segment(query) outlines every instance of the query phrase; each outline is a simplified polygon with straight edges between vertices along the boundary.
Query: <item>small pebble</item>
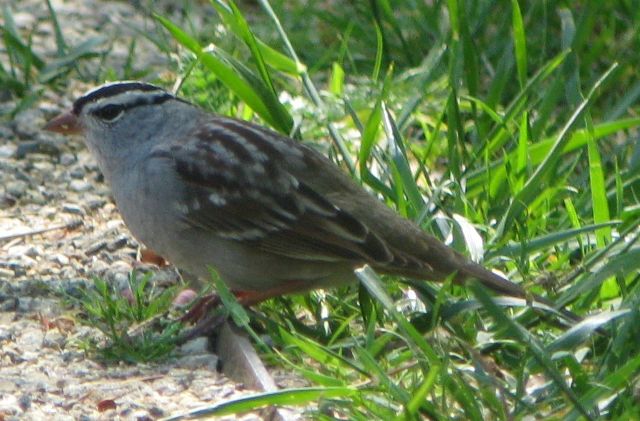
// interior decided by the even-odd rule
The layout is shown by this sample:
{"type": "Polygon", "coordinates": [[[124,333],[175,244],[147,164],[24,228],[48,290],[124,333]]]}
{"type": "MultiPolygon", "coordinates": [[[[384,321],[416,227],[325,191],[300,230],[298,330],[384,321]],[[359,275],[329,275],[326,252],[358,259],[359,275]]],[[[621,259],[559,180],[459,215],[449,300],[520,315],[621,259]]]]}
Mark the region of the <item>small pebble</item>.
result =
{"type": "Polygon", "coordinates": [[[19,198],[23,196],[27,190],[28,186],[28,183],[22,180],[12,180],[7,183],[5,187],[6,193],[16,198],[19,198]]]}
{"type": "Polygon", "coordinates": [[[110,195],[111,195],[111,190],[109,186],[105,183],[102,181],[96,181],[97,184],[95,184],[94,189],[97,194],[106,197],[110,195]]]}
{"type": "Polygon", "coordinates": [[[49,161],[38,161],[33,163],[33,168],[42,173],[42,176],[47,179],[51,177],[55,170],[55,165],[49,161]]]}
{"type": "Polygon", "coordinates": [[[123,225],[123,221],[118,219],[119,220],[111,220],[107,222],[106,226],[108,230],[113,230],[118,228],[122,226],[123,225]]]}
{"type": "Polygon", "coordinates": [[[180,347],[180,352],[186,355],[209,354],[209,341],[207,337],[198,337],[194,339],[187,342],[180,347]]]}
{"type": "MultiPolygon", "coordinates": [[[[3,145],[0,145],[0,158],[13,158],[17,151],[17,147],[13,144],[7,144],[3,145]]],[[[2,137],[0,134],[0,138],[2,137]]]]}
{"type": "Polygon", "coordinates": [[[82,291],[86,290],[88,286],[88,282],[83,279],[72,279],[66,278],[59,281],[59,286],[60,290],[67,294],[72,296],[77,297],[82,295],[82,291]]]}
{"type": "Polygon", "coordinates": [[[12,257],[21,257],[26,255],[29,256],[38,256],[37,250],[33,246],[27,245],[14,245],[16,246],[9,247],[7,251],[7,256],[12,257]]]}
{"type": "Polygon", "coordinates": [[[127,418],[138,421],[153,421],[154,417],[153,419],[146,410],[141,409],[139,410],[133,411],[129,414],[127,414],[127,418]]]}
{"type": "MultiPolygon", "coordinates": [[[[16,311],[18,307],[19,299],[16,297],[12,297],[6,299],[2,301],[0,301],[0,312],[14,312],[16,311]]],[[[5,332],[7,331],[3,332],[0,331],[0,339],[1,341],[3,337],[5,332]]]]}
{"type": "Polygon", "coordinates": [[[60,165],[67,166],[71,165],[77,161],[76,156],[70,153],[61,153],[59,161],[60,165]]]}
{"type": "Polygon", "coordinates": [[[15,260],[10,260],[7,264],[13,271],[14,272],[14,276],[18,277],[25,276],[27,272],[27,267],[20,262],[15,260]]]}
{"type": "Polygon", "coordinates": [[[5,278],[11,278],[16,275],[15,274],[13,270],[6,268],[0,267],[0,279],[5,278]]]}
{"type": "Polygon", "coordinates": [[[129,272],[111,272],[108,276],[114,288],[118,289],[122,291],[130,291],[129,286],[129,272]]]}
{"type": "Polygon", "coordinates": [[[120,236],[114,240],[108,243],[106,247],[108,251],[113,252],[119,249],[120,249],[126,245],[128,240],[128,236],[122,235],[120,236]]]}
{"type": "Polygon", "coordinates": [[[85,177],[86,173],[82,167],[80,166],[75,166],[69,170],[69,176],[74,179],[82,179],[85,177]]]}
{"type": "Polygon", "coordinates": [[[60,154],[60,150],[58,146],[54,143],[49,141],[42,141],[39,140],[35,141],[28,141],[20,142],[16,151],[15,156],[18,159],[22,159],[29,155],[36,153],[39,153],[51,156],[57,156],[60,154]]]}
{"type": "Polygon", "coordinates": [[[96,275],[96,274],[100,275],[107,271],[109,268],[109,264],[102,260],[97,260],[93,262],[92,262],[88,272],[92,274],[92,275],[96,275]]]}
{"type": "Polygon", "coordinates": [[[84,215],[85,213],[81,206],[79,206],[75,204],[70,203],[66,203],[62,205],[62,208],[63,212],[71,214],[80,215],[84,215]]]}
{"type": "Polygon", "coordinates": [[[60,349],[64,348],[66,342],[66,338],[64,334],[57,330],[48,330],[44,338],[42,345],[47,348],[60,349]]]}
{"type": "Polygon", "coordinates": [[[31,268],[36,267],[38,262],[34,259],[33,258],[28,256],[29,255],[24,255],[22,256],[21,257],[21,266],[25,268],[31,268]]]}
{"type": "Polygon", "coordinates": [[[20,396],[19,400],[19,404],[22,410],[26,411],[27,410],[31,407],[32,400],[30,395],[25,393],[20,396]]]}
{"type": "Polygon", "coordinates": [[[25,196],[25,201],[32,204],[41,205],[42,205],[48,202],[44,195],[40,192],[35,190],[32,190],[27,192],[25,196]]]}
{"type": "Polygon", "coordinates": [[[88,209],[91,210],[95,210],[99,208],[103,207],[106,202],[106,200],[97,198],[99,199],[93,199],[87,200],[85,204],[88,209]]]}
{"type": "Polygon", "coordinates": [[[40,130],[45,121],[42,111],[37,108],[30,108],[16,114],[13,120],[13,124],[14,132],[19,136],[26,139],[29,138],[33,138],[40,130]]]}
{"type": "MultiPolygon", "coordinates": [[[[0,125],[0,138],[5,139],[9,139],[13,138],[14,134],[12,130],[8,127],[4,125],[0,125]]],[[[0,115],[3,111],[0,107],[0,115]]],[[[5,105],[7,103],[2,102],[2,105],[5,105]]]]}
{"type": "Polygon", "coordinates": [[[105,240],[99,240],[92,243],[85,251],[86,256],[90,256],[94,255],[106,247],[107,243],[105,240]]]}
{"type": "Polygon", "coordinates": [[[89,190],[92,188],[91,184],[83,180],[77,179],[73,179],[69,184],[69,188],[73,191],[80,192],[84,192],[89,190]]]}
{"type": "Polygon", "coordinates": [[[113,262],[110,266],[111,271],[114,272],[120,272],[124,273],[128,275],[131,270],[131,263],[125,261],[119,260],[113,262]]]}
{"type": "Polygon", "coordinates": [[[17,311],[23,313],[25,313],[31,310],[33,306],[34,298],[32,297],[19,297],[18,300],[17,311]]]}
{"type": "Polygon", "coordinates": [[[176,360],[176,365],[179,367],[189,369],[195,369],[199,368],[208,367],[212,372],[216,372],[216,367],[218,363],[218,359],[216,355],[209,353],[205,354],[188,355],[183,357],[176,360]]]}
{"type": "Polygon", "coordinates": [[[163,411],[160,407],[154,406],[150,408],[149,407],[149,411],[150,415],[156,418],[161,418],[165,416],[165,411],[163,411]]]}
{"type": "Polygon", "coordinates": [[[0,209],[7,209],[12,207],[17,203],[16,198],[8,194],[4,194],[0,193],[0,209]]]}
{"type": "Polygon", "coordinates": [[[57,254],[53,257],[53,261],[54,261],[61,265],[65,266],[69,264],[69,258],[66,256],[62,254],[57,254]]]}

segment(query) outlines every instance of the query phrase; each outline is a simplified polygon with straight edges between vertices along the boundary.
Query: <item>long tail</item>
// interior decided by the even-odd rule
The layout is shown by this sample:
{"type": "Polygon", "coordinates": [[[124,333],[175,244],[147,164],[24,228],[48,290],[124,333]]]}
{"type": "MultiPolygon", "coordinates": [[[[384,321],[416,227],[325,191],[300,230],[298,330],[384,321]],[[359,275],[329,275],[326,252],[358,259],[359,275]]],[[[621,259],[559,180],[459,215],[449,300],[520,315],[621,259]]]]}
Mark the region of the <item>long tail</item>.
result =
{"type": "Polygon", "coordinates": [[[459,272],[463,280],[471,278],[479,280],[483,285],[497,293],[519,298],[530,299],[534,301],[545,305],[558,311],[563,316],[573,322],[579,322],[583,318],[568,310],[562,308],[558,308],[556,304],[542,296],[529,293],[520,286],[486,269],[482,266],[475,263],[469,262],[463,266],[459,272]]]}
{"type": "Polygon", "coordinates": [[[478,264],[472,262],[468,262],[463,265],[459,271],[459,278],[465,280],[469,278],[474,278],[480,281],[483,285],[497,293],[508,295],[514,297],[523,298],[527,298],[527,292],[520,286],[502,277],[495,273],[490,271],[478,264]]]}

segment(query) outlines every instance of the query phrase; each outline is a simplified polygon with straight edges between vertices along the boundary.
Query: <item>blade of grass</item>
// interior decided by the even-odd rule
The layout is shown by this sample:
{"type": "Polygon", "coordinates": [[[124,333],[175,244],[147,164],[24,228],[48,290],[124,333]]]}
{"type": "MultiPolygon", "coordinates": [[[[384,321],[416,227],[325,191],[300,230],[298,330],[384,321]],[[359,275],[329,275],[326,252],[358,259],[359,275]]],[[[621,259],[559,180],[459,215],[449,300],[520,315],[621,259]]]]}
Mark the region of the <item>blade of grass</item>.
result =
{"type": "Polygon", "coordinates": [[[351,397],[359,393],[358,390],[350,387],[311,387],[307,388],[295,388],[272,392],[260,393],[249,396],[229,400],[174,416],[164,419],[167,421],[177,421],[187,419],[238,414],[243,413],[267,406],[278,406],[283,405],[298,406],[323,399],[351,397]]]}
{"type": "Polygon", "coordinates": [[[567,135],[578,119],[594,99],[596,91],[616,68],[618,64],[613,64],[594,84],[591,90],[585,99],[574,112],[564,126],[543,162],[538,166],[521,191],[514,197],[498,227],[498,237],[502,236],[505,231],[509,230],[517,218],[519,218],[526,208],[536,196],[537,192],[544,183],[544,180],[549,174],[561,156],[560,152],[569,139],[567,135]]]}
{"type": "Polygon", "coordinates": [[[549,354],[561,350],[570,350],[574,349],[579,345],[583,343],[588,339],[592,338],[602,327],[613,320],[626,315],[630,313],[630,310],[626,309],[625,310],[609,311],[602,312],[586,318],[565,332],[545,347],[549,354]]]}
{"type": "Polygon", "coordinates": [[[329,91],[333,94],[337,96],[341,96],[344,92],[344,84],[345,74],[344,70],[340,64],[336,62],[332,63],[332,68],[331,75],[329,83],[329,91]]]}
{"type": "Polygon", "coordinates": [[[50,0],[46,0],[47,6],[51,19],[53,25],[56,43],[57,51],[57,55],[60,56],[64,55],[67,49],[67,45],[62,32],[55,10],[52,6],[50,0]]]}
{"type": "Polygon", "coordinates": [[[398,115],[397,124],[400,130],[404,131],[412,120],[412,116],[427,95],[429,85],[438,75],[437,71],[446,51],[445,45],[433,46],[429,53],[424,59],[418,68],[416,69],[419,79],[416,83],[416,93],[411,98],[404,102],[401,110],[398,115]]]}
{"type": "MultiPolygon", "coordinates": [[[[515,152],[511,151],[506,157],[495,160],[491,162],[484,168],[475,171],[471,171],[468,175],[468,195],[475,196],[480,188],[481,190],[487,181],[488,175],[488,170],[491,175],[491,191],[496,191],[502,183],[506,182],[506,170],[503,164],[508,160],[514,160],[513,156],[515,152]]],[[[593,137],[599,141],[605,140],[607,137],[619,132],[640,126],[640,118],[630,118],[616,121],[603,123],[594,126],[593,137]]],[[[541,163],[549,153],[557,138],[546,138],[532,145],[528,145],[528,159],[529,165],[537,165],[541,163]]],[[[570,138],[562,148],[560,154],[564,156],[587,145],[588,139],[588,133],[584,128],[573,132],[570,138]]]]}
{"type": "Polygon", "coordinates": [[[250,29],[244,17],[233,1],[229,0],[229,3],[232,9],[236,24],[241,37],[251,52],[259,74],[266,89],[263,98],[268,99],[267,103],[275,113],[282,126],[292,125],[292,118],[284,108],[279,100],[266,64],[258,44],[254,35],[250,29]]]}
{"type": "MultiPolygon", "coordinates": [[[[534,89],[538,87],[542,81],[546,80],[564,61],[569,53],[569,51],[563,51],[551,59],[530,78],[524,88],[520,90],[507,107],[504,112],[503,120],[506,122],[513,120],[520,112],[528,97],[534,89]]],[[[501,135],[502,127],[497,127],[487,134],[489,141],[485,144],[483,143],[478,146],[477,150],[473,153],[472,157],[477,157],[482,156],[480,150],[485,149],[492,154],[504,146],[504,142],[510,137],[501,135]]],[[[473,158],[470,162],[474,162],[473,158]]]]}
{"type": "Polygon", "coordinates": [[[342,373],[346,370],[355,370],[363,374],[368,374],[366,370],[360,365],[334,352],[322,345],[308,338],[297,336],[281,328],[280,334],[287,344],[298,348],[303,351],[305,355],[315,360],[327,368],[338,373],[342,373]]]}
{"type": "Polygon", "coordinates": [[[71,49],[65,47],[66,53],[61,54],[54,60],[50,62],[40,70],[38,77],[39,82],[44,83],[48,83],[77,66],[78,61],[82,59],[87,59],[100,56],[102,52],[96,51],[97,47],[106,42],[107,38],[102,36],[91,37],[71,49]]]}
{"type": "MultiPolygon", "coordinates": [[[[581,402],[582,406],[588,406],[593,407],[597,406],[600,400],[607,396],[612,396],[628,384],[629,380],[635,378],[640,368],[640,355],[637,355],[617,370],[609,372],[603,379],[593,385],[590,390],[581,397],[581,402]]],[[[582,415],[577,407],[564,418],[568,421],[572,421],[580,419],[582,415]]]]}
{"type": "Polygon", "coordinates": [[[205,52],[195,38],[188,35],[165,17],[158,15],[154,15],[157,20],[165,27],[180,44],[195,54],[198,59],[209,69],[242,100],[272,126],[284,133],[288,134],[291,127],[282,126],[282,122],[272,112],[258,92],[256,88],[239,76],[234,68],[211,54],[205,52]]]}
{"type": "Polygon", "coordinates": [[[234,3],[230,2],[231,7],[225,2],[221,0],[211,0],[211,4],[216,10],[222,19],[225,25],[231,29],[234,33],[248,44],[252,44],[251,48],[257,48],[259,54],[264,60],[264,62],[275,69],[294,76],[299,76],[306,71],[306,66],[299,61],[293,60],[271,47],[255,36],[255,35],[249,28],[245,18],[234,3]]]}
{"type": "Polygon", "coordinates": [[[409,418],[418,417],[420,408],[424,403],[428,394],[433,390],[437,380],[442,374],[442,370],[439,370],[437,366],[434,366],[422,383],[414,390],[412,395],[405,406],[406,414],[409,418]]]}
{"type": "Polygon", "coordinates": [[[537,237],[527,240],[526,244],[518,243],[511,243],[498,249],[492,250],[485,255],[485,259],[490,259],[499,256],[511,256],[515,257],[524,254],[531,255],[537,251],[545,249],[561,243],[586,233],[593,232],[606,226],[611,227],[619,225],[620,221],[610,221],[602,224],[595,224],[567,230],[555,232],[550,234],[537,237]]]}
{"type": "Polygon", "coordinates": [[[526,39],[523,20],[520,8],[517,0],[511,0],[512,10],[512,21],[514,45],[518,78],[521,88],[524,88],[527,78],[527,56],[526,39]]]}
{"type": "Polygon", "coordinates": [[[372,74],[372,78],[375,83],[379,80],[384,52],[385,45],[383,33],[378,21],[374,22],[374,27],[376,35],[376,54],[372,74]]]}
{"type": "MultiPolygon", "coordinates": [[[[296,63],[300,61],[288,37],[281,24],[279,19],[273,10],[268,0],[258,0],[258,1],[274,24],[278,33],[283,41],[286,49],[289,54],[296,63]]],[[[343,161],[352,175],[356,173],[354,164],[350,154],[337,128],[331,123],[327,123],[327,127],[330,135],[340,154],[343,161]]],[[[318,107],[323,108],[323,102],[305,67],[305,71],[301,72],[301,77],[306,91],[313,102],[318,107]]]]}
{"type": "Polygon", "coordinates": [[[573,404],[576,410],[586,418],[590,420],[594,419],[590,412],[584,407],[575,394],[566,382],[563,376],[558,370],[547,354],[544,348],[535,337],[520,325],[506,316],[504,312],[494,303],[492,299],[481,285],[476,282],[467,284],[476,297],[483,305],[495,322],[500,326],[505,328],[509,335],[515,338],[525,344],[533,357],[543,368],[546,374],[553,380],[555,384],[567,397],[573,404]]]}
{"type": "Polygon", "coordinates": [[[579,296],[592,290],[599,287],[606,280],[620,273],[632,273],[640,268],[640,249],[637,248],[626,251],[625,253],[614,255],[601,267],[593,273],[585,274],[583,280],[577,282],[573,282],[571,289],[562,294],[557,303],[562,306],[572,301],[579,296]]]}
{"type": "Polygon", "coordinates": [[[439,358],[433,349],[406,319],[406,318],[397,311],[391,300],[382,287],[380,280],[375,272],[369,266],[364,266],[354,271],[355,275],[364,285],[372,296],[379,300],[385,309],[392,317],[404,334],[405,338],[414,349],[415,356],[424,355],[430,361],[438,362],[439,358]]]}
{"type": "Polygon", "coordinates": [[[356,357],[368,374],[378,382],[379,382],[385,392],[391,394],[395,401],[403,405],[407,404],[410,398],[410,394],[399,386],[385,371],[379,362],[365,349],[361,347],[357,347],[354,349],[356,357]]]}
{"type": "Polygon", "coordinates": [[[15,22],[12,14],[7,4],[4,4],[3,10],[4,24],[0,26],[0,30],[4,39],[5,45],[11,56],[16,53],[19,58],[27,62],[31,63],[39,70],[45,66],[45,62],[32,50],[28,44],[23,41],[15,25],[15,22]]]}
{"type": "Polygon", "coordinates": [[[404,147],[404,141],[392,117],[384,103],[381,106],[383,127],[388,141],[390,155],[394,171],[399,175],[396,184],[401,186],[402,191],[406,194],[409,199],[414,210],[411,215],[419,214],[424,209],[424,201],[412,173],[406,154],[404,147]]]}

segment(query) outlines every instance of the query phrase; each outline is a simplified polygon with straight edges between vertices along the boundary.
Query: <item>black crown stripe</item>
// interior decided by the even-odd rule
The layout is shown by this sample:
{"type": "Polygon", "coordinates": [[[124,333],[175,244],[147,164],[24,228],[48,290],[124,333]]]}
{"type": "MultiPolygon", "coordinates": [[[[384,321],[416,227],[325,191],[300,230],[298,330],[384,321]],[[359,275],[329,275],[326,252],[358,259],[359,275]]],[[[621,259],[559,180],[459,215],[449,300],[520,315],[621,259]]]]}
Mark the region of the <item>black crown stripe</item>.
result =
{"type": "MultiPolygon", "coordinates": [[[[89,103],[97,101],[97,100],[110,97],[115,96],[128,91],[151,91],[166,92],[161,88],[150,84],[139,82],[123,82],[121,83],[116,83],[105,85],[86,94],[75,101],[73,105],[73,112],[75,115],[79,115],[85,105],[89,103]]],[[[167,93],[170,98],[172,96],[167,93]]]]}

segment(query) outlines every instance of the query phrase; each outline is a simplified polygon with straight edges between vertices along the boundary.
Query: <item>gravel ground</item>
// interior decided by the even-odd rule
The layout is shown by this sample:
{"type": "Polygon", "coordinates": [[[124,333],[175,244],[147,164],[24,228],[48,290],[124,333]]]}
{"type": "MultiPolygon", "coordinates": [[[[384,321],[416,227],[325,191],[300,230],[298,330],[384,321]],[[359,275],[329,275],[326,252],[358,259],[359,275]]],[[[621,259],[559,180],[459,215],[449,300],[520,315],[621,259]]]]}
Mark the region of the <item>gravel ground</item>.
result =
{"type": "MultiPolygon", "coordinates": [[[[97,335],[94,330],[78,323],[51,290],[70,291],[97,274],[123,290],[132,267],[151,268],[135,259],[139,247],[124,225],[95,164],[79,139],[67,139],[39,130],[47,120],[70,105],[72,100],[90,86],[72,82],[70,91],[61,97],[46,87],[41,101],[16,115],[12,121],[0,120],[0,420],[25,419],[154,419],[246,394],[247,390],[217,372],[217,358],[210,352],[205,338],[199,338],[185,345],[174,360],[159,364],[115,365],[106,366],[88,358],[76,345],[81,339],[97,335]],[[47,229],[52,230],[29,235],[24,234],[47,229]]],[[[68,1],[53,0],[52,4],[62,25],[66,40],[72,45],[99,34],[109,40],[101,47],[109,51],[104,62],[96,60],[83,70],[91,72],[91,65],[120,68],[126,63],[131,37],[137,37],[134,68],[163,70],[163,57],[151,43],[138,35],[138,31],[148,31],[152,24],[131,3],[88,0],[68,1]]],[[[45,2],[41,0],[1,0],[10,6],[18,29],[26,37],[31,33],[35,51],[49,59],[55,50],[54,35],[45,2]]],[[[173,268],[154,269],[156,284],[174,284],[180,279],[173,268]]],[[[0,110],[11,110],[17,104],[0,90],[0,110]]],[[[6,53],[0,49],[0,62],[7,69],[6,53]]],[[[242,419],[262,419],[261,414],[246,414],[242,419]]]]}

